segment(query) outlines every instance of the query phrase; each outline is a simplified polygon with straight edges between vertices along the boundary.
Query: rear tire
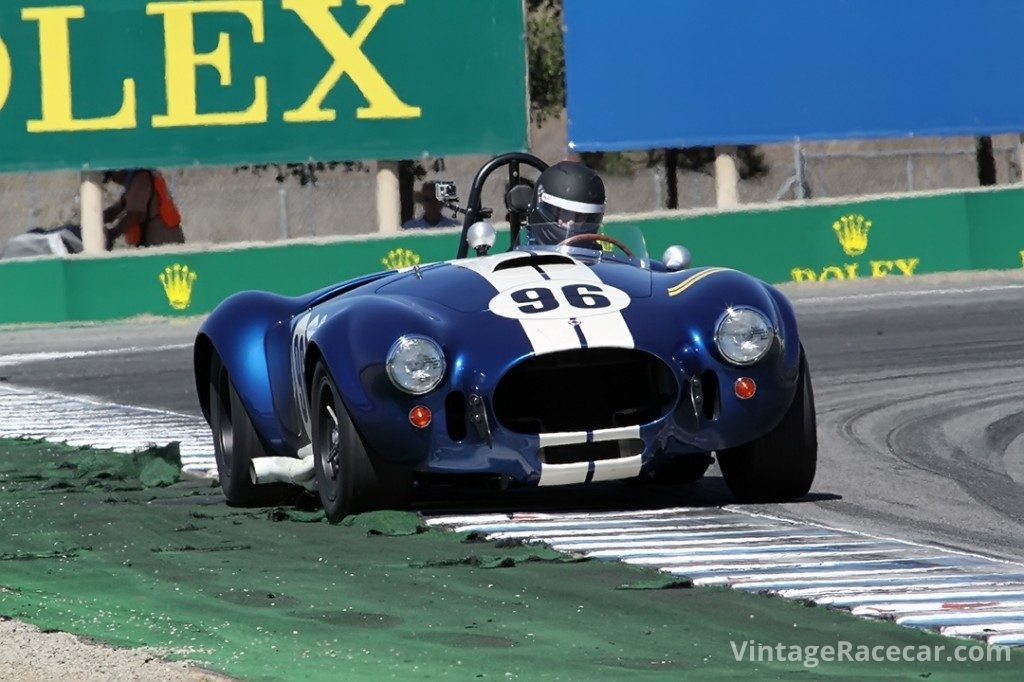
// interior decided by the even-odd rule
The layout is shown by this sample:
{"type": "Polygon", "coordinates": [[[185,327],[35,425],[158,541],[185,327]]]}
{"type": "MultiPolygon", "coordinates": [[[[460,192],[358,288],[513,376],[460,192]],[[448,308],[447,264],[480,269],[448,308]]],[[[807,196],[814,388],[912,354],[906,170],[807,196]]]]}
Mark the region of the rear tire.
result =
{"type": "Polygon", "coordinates": [[[411,491],[412,469],[381,460],[370,450],[362,437],[358,432],[329,372],[321,361],[314,372],[311,407],[312,437],[316,475],[319,493],[328,520],[334,524],[348,515],[382,509],[407,507],[411,491]]]}
{"type": "Polygon", "coordinates": [[[271,505],[291,491],[290,487],[282,484],[258,485],[253,483],[250,471],[253,459],[266,456],[263,445],[252,423],[221,359],[214,353],[211,360],[210,381],[210,421],[220,484],[229,505],[242,507],[271,505]]]}
{"type": "Polygon", "coordinates": [[[718,452],[719,464],[726,484],[739,501],[745,503],[790,501],[805,496],[809,491],[815,475],[817,454],[816,419],[811,381],[805,357],[801,352],[800,370],[796,395],[781,422],[768,434],[748,444],[718,452]]]}

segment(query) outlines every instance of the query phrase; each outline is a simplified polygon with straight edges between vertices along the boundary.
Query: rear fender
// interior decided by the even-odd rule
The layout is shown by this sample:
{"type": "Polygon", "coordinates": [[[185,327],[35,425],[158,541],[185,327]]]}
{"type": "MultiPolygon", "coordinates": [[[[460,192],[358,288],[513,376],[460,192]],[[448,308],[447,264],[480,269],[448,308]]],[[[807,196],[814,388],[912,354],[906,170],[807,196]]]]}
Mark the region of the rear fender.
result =
{"type": "Polygon", "coordinates": [[[215,352],[225,365],[242,402],[256,429],[266,444],[277,454],[294,454],[294,438],[289,436],[275,409],[270,378],[269,358],[273,358],[267,343],[267,332],[280,321],[290,318],[295,312],[300,300],[262,292],[242,292],[228,298],[216,308],[199,330],[194,348],[194,367],[197,391],[204,416],[210,420],[209,389],[211,360],[215,352]]]}

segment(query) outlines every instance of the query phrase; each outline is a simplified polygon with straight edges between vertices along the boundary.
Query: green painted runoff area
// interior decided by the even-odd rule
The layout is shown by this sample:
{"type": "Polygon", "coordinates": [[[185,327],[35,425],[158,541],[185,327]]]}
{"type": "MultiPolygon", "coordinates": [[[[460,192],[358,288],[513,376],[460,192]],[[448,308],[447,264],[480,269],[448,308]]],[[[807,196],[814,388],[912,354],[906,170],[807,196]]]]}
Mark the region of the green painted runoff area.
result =
{"type": "MultiPolygon", "coordinates": [[[[814,203],[791,207],[615,219],[609,222],[637,224],[644,231],[651,254],[656,258],[671,244],[683,244],[691,250],[696,266],[710,265],[736,268],[772,283],[910,276],[935,272],[1021,268],[1024,257],[1024,190],[1015,188],[836,203],[814,203]]],[[[320,243],[296,243],[204,251],[163,249],[124,255],[0,262],[0,323],[113,320],[143,315],[190,315],[207,313],[226,297],[241,290],[260,289],[287,295],[296,295],[371,272],[450,259],[456,254],[457,232],[416,230],[387,238],[346,239],[320,243]],[[159,278],[174,282],[172,267],[187,268],[196,278],[168,288],[159,278]]]]}
{"type": "Polygon", "coordinates": [[[783,600],[722,589],[701,588],[617,563],[574,559],[537,546],[482,541],[471,536],[426,529],[415,513],[385,512],[350,518],[348,525],[331,526],[313,504],[266,509],[227,508],[214,482],[178,481],[177,450],[173,447],[130,456],[23,441],[0,441],[0,615],[122,646],[163,646],[210,669],[248,680],[303,679],[709,679],[764,678],[847,679],[1018,680],[1024,676],[1024,657],[976,663],[944,660],[958,645],[983,646],[783,600]],[[946,647],[938,662],[769,662],[737,661],[732,649],[750,641],[774,647],[851,645],[855,647],[946,647]]]}

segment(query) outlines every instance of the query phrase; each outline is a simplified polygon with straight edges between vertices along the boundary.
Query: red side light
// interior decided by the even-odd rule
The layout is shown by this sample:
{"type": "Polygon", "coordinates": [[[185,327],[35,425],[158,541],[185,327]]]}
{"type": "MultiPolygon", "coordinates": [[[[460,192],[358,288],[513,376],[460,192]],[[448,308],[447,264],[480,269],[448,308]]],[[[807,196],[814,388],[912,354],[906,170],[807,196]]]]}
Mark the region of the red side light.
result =
{"type": "Polygon", "coordinates": [[[426,407],[421,405],[413,408],[409,414],[409,420],[412,425],[418,428],[425,428],[432,422],[432,412],[426,407]]]}
{"type": "Polygon", "coordinates": [[[735,382],[734,389],[737,397],[742,400],[746,400],[752,398],[755,394],[757,389],[756,384],[752,378],[742,377],[735,382]]]}

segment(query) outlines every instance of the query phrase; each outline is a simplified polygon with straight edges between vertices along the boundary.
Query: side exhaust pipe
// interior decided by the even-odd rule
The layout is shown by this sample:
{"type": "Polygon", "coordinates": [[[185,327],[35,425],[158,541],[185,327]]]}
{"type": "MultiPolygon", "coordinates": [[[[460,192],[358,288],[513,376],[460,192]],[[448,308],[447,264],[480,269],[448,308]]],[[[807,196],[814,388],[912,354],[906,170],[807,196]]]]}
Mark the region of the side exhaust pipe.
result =
{"type": "Polygon", "coordinates": [[[280,482],[301,486],[308,490],[312,491],[317,489],[314,464],[314,455],[309,455],[303,458],[279,457],[261,457],[253,459],[250,469],[251,480],[255,484],[264,484],[280,482]]]}

